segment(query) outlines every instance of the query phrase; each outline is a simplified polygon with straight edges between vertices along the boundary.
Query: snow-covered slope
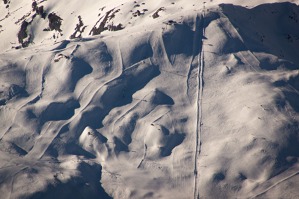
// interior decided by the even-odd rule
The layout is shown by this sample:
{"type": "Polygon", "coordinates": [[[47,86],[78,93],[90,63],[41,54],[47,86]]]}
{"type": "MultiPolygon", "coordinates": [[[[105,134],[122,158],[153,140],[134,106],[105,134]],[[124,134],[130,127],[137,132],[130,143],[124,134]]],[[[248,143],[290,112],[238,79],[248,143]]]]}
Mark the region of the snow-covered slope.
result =
{"type": "Polygon", "coordinates": [[[299,143],[299,8],[296,1],[226,1],[172,1],[168,0],[152,1],[111,1],[97,0],[64,2],[55,0],[47,1],[23,1],[4,0],[0,7],[0,33],[0,198],[195,198],[298,198],[299,143]]]}

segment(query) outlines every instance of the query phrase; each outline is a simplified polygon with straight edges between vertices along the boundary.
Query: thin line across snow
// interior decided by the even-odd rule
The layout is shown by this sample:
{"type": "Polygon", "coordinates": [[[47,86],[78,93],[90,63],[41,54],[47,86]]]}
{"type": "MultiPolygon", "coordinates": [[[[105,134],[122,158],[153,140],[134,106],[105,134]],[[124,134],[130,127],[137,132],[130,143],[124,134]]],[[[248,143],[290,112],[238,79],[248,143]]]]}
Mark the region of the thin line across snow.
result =
{"type": "MultiPolygon", "coordinates": [[[[198,60],[198,86],[197,105],[197,113],[196,132],[196,141],[195,160],[194,173],[195,177],[194,188],[194,199],[199,199],[198,180],[198,156],[200,155],[201,149],[201,136],[202,116],[202,104],[203,84],[203,76],[204,60],[203,41],[204,36],[205,34],[205,30],[203,25],[202,28],[202,39],[200,45],[201,43],[201,52],[199,53],[198,60]]],[[[205,14],[203,10],[203,13],[201,17],[202,23],[200,24],[204,25],[204,20],[205,14]]]]}
{"type": "Polygon", "coordinates": [[[250,198],[252,199],[256,198],[260,196],[261,196],[266,193],[273,188],[274,188],[280,184],[291,178],[297,176],[295,175],[299,175],[299,171],[296,172],[286,177],[281,180],[280,180],[274,184],[258,194],[250,198]]]}

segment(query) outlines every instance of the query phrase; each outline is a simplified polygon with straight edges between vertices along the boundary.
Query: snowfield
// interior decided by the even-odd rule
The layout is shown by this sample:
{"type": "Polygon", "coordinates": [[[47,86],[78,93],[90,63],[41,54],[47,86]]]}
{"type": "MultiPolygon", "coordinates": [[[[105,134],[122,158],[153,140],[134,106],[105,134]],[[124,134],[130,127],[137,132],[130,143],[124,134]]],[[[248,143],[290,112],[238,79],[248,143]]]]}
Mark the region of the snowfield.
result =
{"type": "Polygon", "coordinates": [[[203,199],[215,198],[299,198],[299,6],[296,0],[283,1],[265,0],[211,0],[207,1],[185,0],[135,0],[89,0],[83,3],[78,0],[69,1],[47,0],[34,1],[22,0],[5,0],[0,3],[0,198],[6,199],[21,198],[35,199],[44,198],[98,198],[104,199],[151,198],[203,199]]]}

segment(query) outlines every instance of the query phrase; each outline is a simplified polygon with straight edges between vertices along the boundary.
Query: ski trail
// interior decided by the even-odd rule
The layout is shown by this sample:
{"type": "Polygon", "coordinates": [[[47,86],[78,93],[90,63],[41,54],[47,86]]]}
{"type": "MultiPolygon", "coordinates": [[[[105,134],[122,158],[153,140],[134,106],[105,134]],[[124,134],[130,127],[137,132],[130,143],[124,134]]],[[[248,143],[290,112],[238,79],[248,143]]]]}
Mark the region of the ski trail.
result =
{"type": "Polygon", "coordinates": [[[14,185],[16,176],[20,173],[27,169],[28,167],[27,166],[23,168],[18,171],[11,176],[12,177],[11,182],[9,193],[9,195],[8,199],[14,198],[12,196],[14,192],[14,185]]]}
{"type": "Polygon", "coordinates": [[[45,153],[48,148],[51,144],[60,131],[61,129],[58,128],[61,123],[61,121],[59,124],[51,122],[49,122],[47,126],[48,127],[45,127],[41,133],[39,138],[36,141],[34,145],[30,151],[29,151],[25,157],[31,159],[29,158],[36,159],[41,159],[45,153]],[[55,130],[56,129],[58,130],[55,130]]]}
{"type": "Polygon", "coordinates": [[[142,159],[137,167],[137,169],[139,169],[144,161],[146,157],[147,151],[147,146],[148,145],[144,144],[144,155],[142,159]]]}
{"type": "Polygon", "coordinates": [[[41,133],[41,137],[38,140],[34,145],[30,152],[25,156],[29,157],[33,157],[32,158],[36,157],[40,160],[44,154],[53,141],[61,131],[64,126],[67,125],[73,120],[82,114],[82,113],[92,102],[98,92],[105,86],[111,82],[117,78],[115,78],[105,83],[97,89],[96,90],[91,96],[83,108],[78,111],[78,113],[75,113],[70,119],[65,122],[50,122],[47,128],[41,133]],[[51,131],[48,130],[50,129],[51,131]]]}
{"type": "MultiPolygon", "coordinates": [[[[41,159],[53,141],[65,126],[67,125],[73,120],[82,114],[82,113],[92,102],[98,93],[106,86],[111,82],[112,82],[123,75],[123,64],[121,55],[119,53],[120,59],[121,70],[118,70],[118,75],[115,77],[106,81],[91,93],[88,95],[88,99],[84,99],[84,104],[80,110],[72,116],[69,120],[65,121],[57,122],[50,122],[47,128],[42,131],[41,136],[30,151],[26,156],[28,157],[41,159]]],[[[95,81],[87,85],[87,87],[91,87],[97,84],[94,84],[95,81]]],[[[75,46],[74,51],[79,47],[80,46],[75,46]]],[[[42,91],[40,95],[41,97],[42,93],[42,91]]],[[[81,98],[81,93],[80,96],[81,98]]]]}
{"type": "Polygon", "coordinates": [[[238,52],[244,59],[251,68],[253,70],[256,72],[260,71],[259,70],[260,61],[259,60],[253,53],[244,41],[245,41],[237,29],[227,16],[221,11],[219,12],[220,16],[220,17],[218,21],[220,22],[220,25],[232,39],[233,37],[231,33],[235,33],[235,34],[245,47],[247,53],[245,54],[244,52],[240,51],[238,52]],[[227,27],[225,27],[223,20],[222,22],[222,18],[227,20],[229,26],[229,30],[227,27]],[[247,59],[246,57],[247,55],[247,59]]]}
{"type": "Polygon", "coordinates": [[[296,172],[288,176],[277,182],[271,186],[267,188],[267,189],[256,195],[252,197],[251,198],[251,199],[256,198],[263,195],[264,194],[273,188],[274,188],[278,185],[286,181],[291,178],[296,176],[299,175],[299,171],[296,172]]]}
{"type": "Polygon", "coordinates": [[[123,73],[125,68],[123,59],[122,52],[120,46],[120,42],[118,39],[117,43],[118,51],[118,55],[121,68],[122,73],[123,73]]]}
{"type": "Polygon", "coordinates": [[[194,63],[194,60],[198,59],[197,57],[199,53],[200,49],[200,40],[199,42],[200,37],[202,37],[199,32],[200,31],[199,28],[201,24],[200,23],[202,19],[200,19],[198,15],[197,15],[195,19],[195,27],[193,28],[194,30],[193,46],[192,48],[193,54],[190,61],[189,68],[186,81],[186,94],[191,105],[191,102],[190,98],[191,98],[189,93],[191,92],[190,89],[189,85],[189,81],[191,81],[192,76],[191,76],[192,71],[196,68],[193,66],[200,64],[198,63],[194,63]]]}
{"type": "MultiPolygon", "coordinates": [[[[197,100],[197,110],[196,131],[196,148],[195,152],[194,171],[194,176],[195,174],[194,181],[194,199],[199,199],[198,178],[198,169],[199,165],[198,158],[200,154],[201,150],[201,138],[202,110],[202,105],[203,85],[203,77],[204,59],[203,40],[205,33],[205,29],[203,25],[202,30],[202,36],[201,45],[202,47],[198,57],[198,74],[197,83],[198,87],[197,100]]],[[[205,13],[203,9],[203,13],[201,17],[202,19],[202,23],[204,26],[204,21],[205,13]]]]}

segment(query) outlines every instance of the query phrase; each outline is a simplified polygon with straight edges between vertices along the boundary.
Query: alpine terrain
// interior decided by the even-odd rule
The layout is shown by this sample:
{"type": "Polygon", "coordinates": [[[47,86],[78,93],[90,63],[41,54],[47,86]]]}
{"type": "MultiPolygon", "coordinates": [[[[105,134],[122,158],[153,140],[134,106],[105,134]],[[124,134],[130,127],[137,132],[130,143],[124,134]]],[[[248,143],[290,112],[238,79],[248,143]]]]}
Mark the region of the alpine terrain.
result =
{"type": "Polygon", "coordinates": [[[0,199],[42,199],[46,198],[131,199],[159,198],[164,199],[229,199],[233,198],[290,199],[299,197],[299,0],[88,0],[84,1],[34,0],[2,0],[0,4],[0,199]]]}

